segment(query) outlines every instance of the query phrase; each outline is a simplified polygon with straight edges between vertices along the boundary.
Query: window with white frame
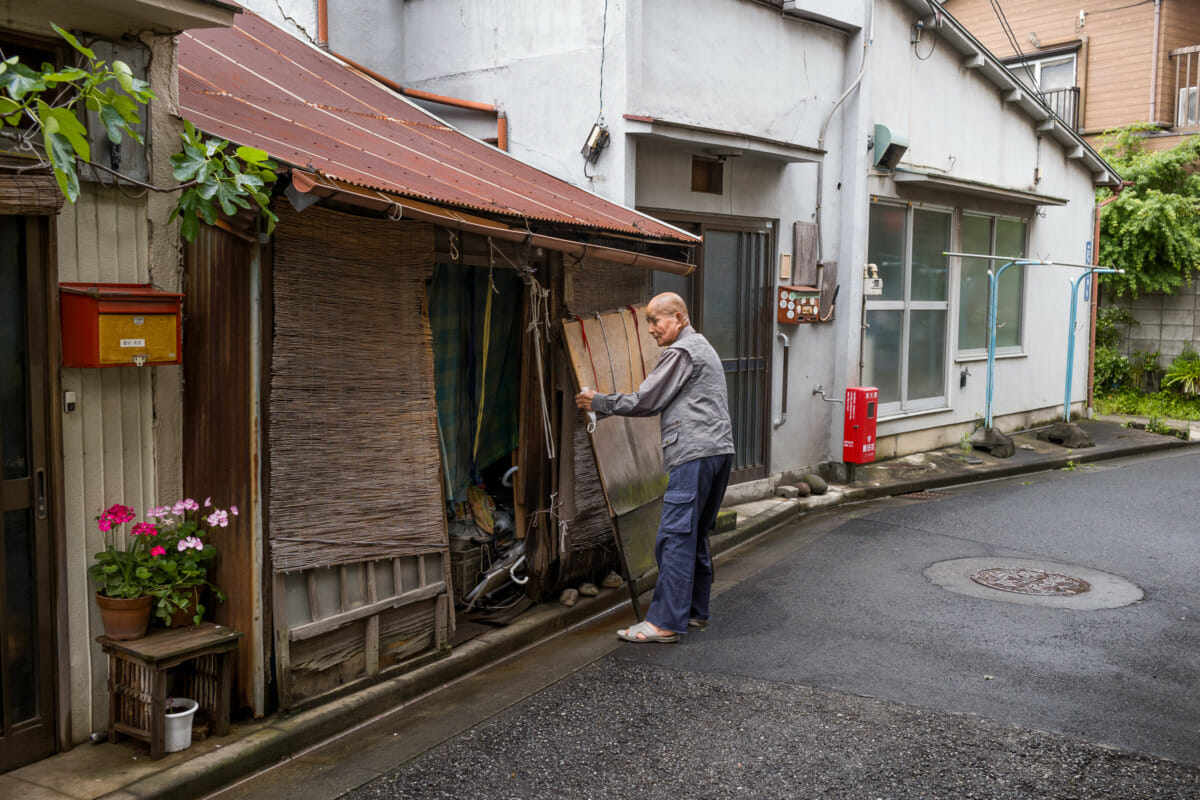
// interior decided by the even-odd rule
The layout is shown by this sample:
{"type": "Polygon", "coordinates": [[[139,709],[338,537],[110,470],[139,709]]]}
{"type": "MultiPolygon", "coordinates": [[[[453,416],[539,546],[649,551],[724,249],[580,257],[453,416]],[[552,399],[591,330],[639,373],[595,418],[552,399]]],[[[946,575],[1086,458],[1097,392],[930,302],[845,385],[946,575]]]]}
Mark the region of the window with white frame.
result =
{"type": "Polygon", "coordinates": [[[942,254],[950,249],[952,217],[951,210],[925,206],[894,204],[874,200],[869,211],[868,261],[877,265],[883,284],[883,295],[867,298],[863,355],[863,382],[879,389],[879,412],[884,415],[946,406],[947,325],[949,290],[948,258],[942,254]]]}
{"type": "Polygon", "coordinates": [[[1048,92],[1076,87],[1076,52],[1072,52],[1052,54],[1039,57],[1029,56],[1023,58],[1009,59],[1004,62],[1022,81],[1033,84],[1030,87],[1040,92],[1048,92]]]}
{"type": "MultiPolygon", "coordinates": [[[[985,352],[987,347],[989,268],[1000,269],[1005,261],[990,262],[984,259],[962,258],[959,280],[958,327],[958,350],[960,355],[969,355],[985,352]]],[[[1026,252],[1027,220],[992,216],[964,212],[961,225],[961,252],[1023,258],[1026,252]]],[[[1025,266],[1009,266],[1000,276],[997,288],[997,318],[996,341],[997,352],[1019,351],[1022,345],[1024,277],[1025,266]]]]}

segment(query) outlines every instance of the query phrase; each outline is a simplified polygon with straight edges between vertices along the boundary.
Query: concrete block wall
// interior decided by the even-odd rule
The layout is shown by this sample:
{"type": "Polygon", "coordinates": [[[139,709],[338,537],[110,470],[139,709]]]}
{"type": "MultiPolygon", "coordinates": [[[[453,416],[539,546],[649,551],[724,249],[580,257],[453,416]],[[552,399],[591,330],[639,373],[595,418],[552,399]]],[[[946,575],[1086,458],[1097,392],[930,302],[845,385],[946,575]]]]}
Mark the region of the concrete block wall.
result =
{"type": "Polygon", "coordinates": [[[1129,311],[1138,324],[1122,327],[1121,353],[1132,356],[1136,351],[1160,353],[1159,363],[1165,369],[1189,342],[1193,348],[1200,349],[1200,271],[1193,275],[1191,285],[1184,285],[1175,295],[1153,294],[1143,295],[1135,299],[1119,298],[1114,304],[1129,311]]]}

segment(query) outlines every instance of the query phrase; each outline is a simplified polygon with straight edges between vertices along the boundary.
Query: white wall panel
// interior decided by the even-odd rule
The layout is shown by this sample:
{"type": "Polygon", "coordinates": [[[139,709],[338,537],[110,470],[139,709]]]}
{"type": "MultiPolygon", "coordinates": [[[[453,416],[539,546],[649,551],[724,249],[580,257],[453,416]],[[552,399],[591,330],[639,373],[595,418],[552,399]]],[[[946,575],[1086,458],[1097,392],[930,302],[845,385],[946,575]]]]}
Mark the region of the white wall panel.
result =
{"type": "MultiPolygon", "coordinates": [[[[101,630],[86,570],[94,554],[103,548],[103,538],[95,525],[95,517],[107,506],[117,502],[132,506],[140,513],[155,501],[154,414],[151,368],[62,369],[62,390],[77,393],[77,411],[62,416],[63,432],[65,561],[70,645],[68,657],[71,679],[71,739],[78,742],[107,723],[106,665],[94,640],[101,630]]],[[[65,205],[58,221],[58,269],[60,282],[148,283],[146,206],[144,199],[133,199],[114,189],[84,183],[78,203],[65,205]]]]}

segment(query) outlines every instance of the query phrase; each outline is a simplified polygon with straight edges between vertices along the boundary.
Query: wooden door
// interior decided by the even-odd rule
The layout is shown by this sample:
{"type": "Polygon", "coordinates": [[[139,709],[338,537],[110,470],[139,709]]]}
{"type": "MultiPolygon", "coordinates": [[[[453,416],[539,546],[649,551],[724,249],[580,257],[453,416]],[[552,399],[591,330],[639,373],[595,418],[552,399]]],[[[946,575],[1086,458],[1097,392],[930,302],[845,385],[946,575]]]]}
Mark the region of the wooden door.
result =
{"type": "Polygon", "coordinates": [[[37,217],[0,216],[0,773],[45,757],[55,751],[54,659],[51,600],[51,532],[48,497],[47,394],[45,298],[44,226],[37,217]]]}

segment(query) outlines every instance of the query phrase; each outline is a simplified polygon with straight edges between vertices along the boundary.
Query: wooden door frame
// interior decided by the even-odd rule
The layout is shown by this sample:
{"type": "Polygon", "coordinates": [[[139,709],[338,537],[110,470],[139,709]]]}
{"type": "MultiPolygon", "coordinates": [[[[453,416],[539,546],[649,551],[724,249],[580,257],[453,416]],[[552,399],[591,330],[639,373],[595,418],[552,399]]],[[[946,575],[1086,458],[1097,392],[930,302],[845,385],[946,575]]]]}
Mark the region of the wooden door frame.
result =
{"type": "Polygon", "coordinates": [[[25,763],[51,754],[68,745],[66,733],[68,727],[61,711],[69,687],[59,681],[66,673],[59,669],[62,654],[66,652],[66,625],[56,616],[65,605],[60,592],[64,585],[58,563],[61,548],[61,498],[56,487],[61,485],[60,433],[61,421],[55,413],[58,379],[54,355],[58,350],[56,289],[50,217],[34,215],[18,215],[18,225],[24,228],[23,270],[26,345],[29,452],[30,535],[34,544],[31,550],[35,629],[31,632],[37,651],[37,705],[40,721],[37,734],[27,733],[17,742],[18,752],[31,751],[37,755],[25,763]]]}
{"type": "MultiPolygon", "coordinates": [[[[706,228],[739,233],[761,233],[767,235],[767,295],[771,296],[774,287],[775,261],[779,221],[775,219],[691,212],[663,208],[639,207],[638,210],[673,224],[693,224],[701,226],[701,237],[706,228]]],[[[756,409],[764,421],[762,448],[763,462],[761,466],[734,470],[730,481],[736,483],[765,478],[771,474],[771,417],[773,361],[771,309],[774,303],[764,303],[764,318],[757,333],[762,339],[766,364],[766,389],[756,409]]],[[[693,286],[692,311],[697,311],[698,324],[703,325],[704,268],[692,272],[693,286]]],[[[705,246],[702,241],[695,249],[696,254],[695,263],[703,265],[705,246]]]]}

